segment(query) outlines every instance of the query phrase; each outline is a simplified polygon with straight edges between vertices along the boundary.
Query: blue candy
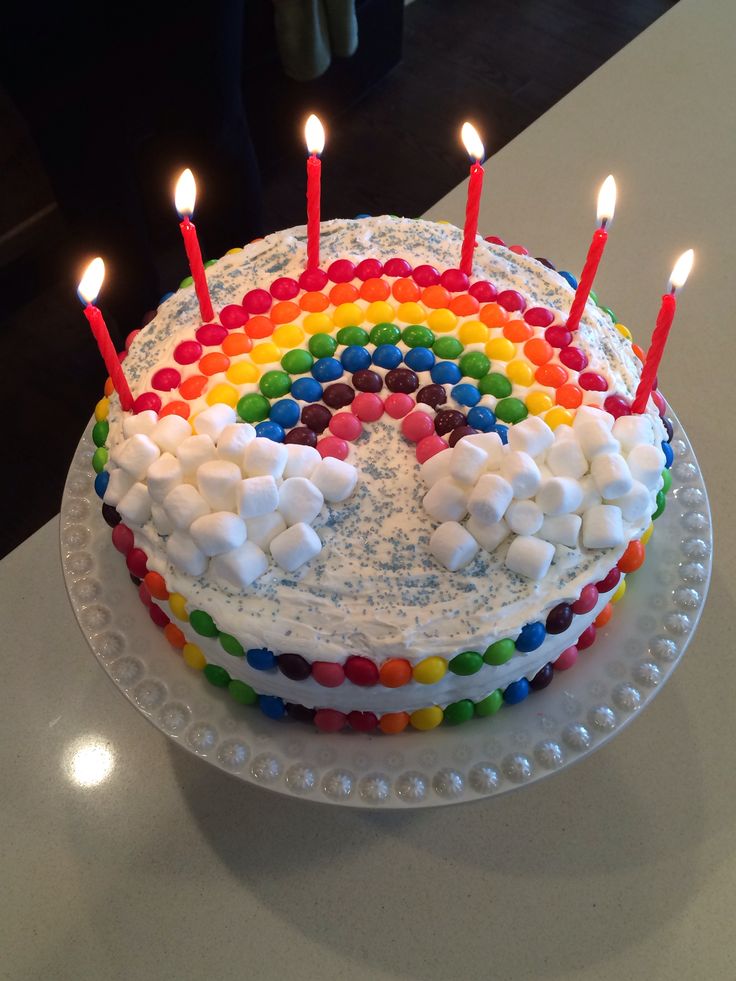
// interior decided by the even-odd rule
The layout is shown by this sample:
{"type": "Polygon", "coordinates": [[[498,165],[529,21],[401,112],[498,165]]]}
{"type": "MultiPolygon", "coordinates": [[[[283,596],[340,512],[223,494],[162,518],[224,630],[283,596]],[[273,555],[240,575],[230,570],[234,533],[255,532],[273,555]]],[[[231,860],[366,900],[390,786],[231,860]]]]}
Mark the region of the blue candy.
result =
{"type": "Polygon", "coordinates": [[[299,401],[314,402],[321,400],[323,392],[322,386],[319,382],[312,378],[302,377],[291,383],[291,395],[299,401]]]}
{"type": "Polygon", "coordinates": [[[299,420],[301,411],[299,405],[291,399],[283,399],[272,404],[269,415],[270,420],[277,424],[285,429],[295,426],[299,420]]]}
{"type": "Polygon", "coordinates": [[[351,373],[369,368],[372,360],[370,354],[365,348],[358,345],[350,345],[343,350],[340,358],[343,368],[347,371],[351,373]]]}
{"type": "Polygon", "coordinates": [[[357,219],[371,218],[371,215],[363,213],[361,213],[357,215],[354,217],[357,219]]]}
{"type": "Polygon", "coordinates": [[[269,439],[276,442],[284,442],[285,434],[284,428],[278,423],[272,420],[268,420],[257,424],[255,428],[256,436],[269,439]]]}
{"type": "Polygon", "coordinates": [[[505,690],[503,694],[504,701],[508,704],[512,705],[517,704],[525,699],[530,694],[530,684],[526,678],[523,678],[510,684],[505,690]]]}
{"type": "Polygon", "coordinates": [[[540,622],[534,622],[525,625],[516,641],[516,649],[524,653],[528,653],[533,651],[540,647],[546,637],[546,632],[544,624],[540,622]]]}
{"type": "Polygon", "coordinates": [[[409,350],[404,357],[404,361],[409,368],[416,372],[429,371],[435,363],[435,356],[433,352],[427,348],[423,347],[416,347],[409,350]]]}
{"type": "Polygon", "coordinates": [[[246,660],[251,667],[257,670],[269,670],[275,667],[276,663],[274,654],[268,649],[262,648],[260,649],[251,649],[246,652],[246,660]]]}
{"type": "Polygon", "coordinates": [[[334,381],[342,376],[344,372],[343,366],[337,359],[330,357],[323,357],[316,361],[312,367],[311,372],[314,378],[321,382],[329,382],[334,381]]]}
{"type": "Polygon", "coordinates": [[[94,489],[98,496],[102,499],[106,491],[109,482],[110,476],[109,472],[104,470],[97,474],[94,481],[94,489]]]}
{"type": "Polygon", "coordinates": [[[674,453],[671,446],[669,442],[663,441],[661,444],[661,446],[665,456],[665,466],[668,470],[672,466],[674,458],[674,453]]]}
{"type": "Polygon", "coordinates": [[[159,302],[159,305],[161,305],[167,300],[175,294],[172,292],[166,292],[161,298],[159,302]]]}
{"type": "Polygon", "coordinates": [[[508,445],[508,426],[501,424],[496,423],[494,430],[499,436],[503,445],[508,445]]]}
{"type": "Polygon", "coordinates": [[[467,424],[472,427],[482,432],[489,432],[493,430],[496,423],[496,417],[492,410],[486,407],[480,406],[474,406],[467,414],[467,424]]]}
{"type": "Polygon", "coordinates": [[[564,278],[573,289],[576,289],[578,284],[576,278],[570,273],[566,271],[559,271],[559,275],[564,278]]]}
{"type": "Polygon", "coordinates": [[[397,367],[402,362],[403,358],[402,352],[398,347],[388,344],[382,344],[375,348],[372,359],[374,364],[378,366],[389,370],[397,367]]]}
{"type": "Polygon", "coordinates": [[[463,406],[475,406],[482,396],[477,387],[468,383],[463,383],[453,387],[451,391],[452,398],[459,404],[463,406]]]}
{"type": "Polygon", "coordinates": [[[275,696],[263,695],[258,695],[258,703],[259,707],[266,716],[272,719],[279,719],[283,717],[285,713],[285,707],[283,699],[275,696]]]}
{"type": "Polygon", "coordinates": [[[456,384],[462,377],[462,373],[459,367],[456,363],[449,361],[442,361],[435,364],[430,372],[432,381],[437,384],[456,384]]]}

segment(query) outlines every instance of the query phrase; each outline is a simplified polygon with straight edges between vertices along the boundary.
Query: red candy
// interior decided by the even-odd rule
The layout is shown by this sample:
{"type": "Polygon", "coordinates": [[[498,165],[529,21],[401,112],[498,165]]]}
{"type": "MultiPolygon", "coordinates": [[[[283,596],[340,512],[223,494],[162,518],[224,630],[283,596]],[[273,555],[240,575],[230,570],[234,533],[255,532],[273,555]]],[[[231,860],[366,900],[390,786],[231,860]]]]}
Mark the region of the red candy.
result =
{"type": "Polygon", "coordinates": [[[618,395],[609,395],[604,402],[604,409],[616,418],[628,415],[631,415],[631,408],[629,402],[624,396],[618,395]]]}
{"type": "Polygon", "coordinates": [[[312,678],[320,685],[331,688],[340,686],[345,681],[345,673],[342,665],[336,663],[316,661],[312,665],[312,678]]]}
{"type": "Polygon", "coordinates": [[[295,279],[288,277],[280,277],[271,284],[270,291],[272,295],[276,300],[283,301],[289,300],[295,297],[299,292],[299,284],[295,279]]]}
{"type": "Polygon", "coordinates": [[[383,265],[380,260],[367,258],[360,261],[355,270],[356,277],[363,281],[380,277],[383,271],[383,265]]]}
{"type": "Polygon", "coordinates": [[[656,389],[651,392],[651,396],[654,402],[660,416],[664,416],[667,410],[667,404],[664,398],[659,391],[656,389]]]}
{"type": "Polygon", "coordinates": [[[126,351],[129,350],[132,343],[136,336],[140,333],[140,329],[137,329],[130,332],[127,336],[125,340],[125,347],[126,351]]]}
{"type": "Polygon", "coordinates": [[[524,310],[523,317],[526,322],[532,326],[544,328],[549,327],[552,323],[554,319],[554,313],[549,309],[541,307],[534,307],[524,310]]]}
{"type": "Polygon", "coordinates": [[[333,436],[329,436],[322,439],[317,442],[316,448],[323,458],[332,457],[342,460],[347,459],[349,452],[349,448],[348,444],[344,439],[333,436]]]}
{"type": "Polygon", "coordinates": [[[420,464],[425,462],[439,452],[449,449],[448,444],[439,436],[435,434],[426,437],[420,440],[416,446],[416,455],[417,459],[420,464]]]}
{"type": "Polygon", "coordinates": [[[351,656],[346,661],[344,666],[345,676],[354,684],[363,687],[367,687],[375,685],[378,681],[379,677],[379,671],[376,665],[366,657],[358,656],[351,656]]]}
{"type": "Polygon", "coordinates": [[[422,439],[434,433],[434,423],[432,418],[425,412],[416,411],[411,413],[403,418],[401,425],[401,429],[404,436],[409,440],[413,442],[418,442],[422,439]]]}
{"type": "Polygon", "coordinates": [[[160,411],[162,404],[161,398],[154,392],[145,392],[136,398],[133,405],[133,412],[136,414],[146,411],[151,410],[157,413],[160,411]]]}
{"type": "Polygon", "coordinates": [[[351,410],[361,421],[368,422],[372,422],[377,420],[383,415],[384,409],[384,404],[382,399],[376,394],[367,392],[359,392],[356,396],[351,405],[351,410]]]}
{"type": "Polygon", "coordinates": [[[353,262],[347,259],[338,259],[331,263],[327,270],[327,274],[330,280],[335,283],[342,283],[349,282],[355,277],[355,266],[353,262]]]}
{"type": "Polygon", "coordinates": [[[142,580],[148,572],[147,563],[147,556],[141,549],[133,547],[127,554],[126,561],[128,569],[132,575],[142,580]]]}
{"type": "Polygon", "coordinates": [[[410,395],[403,393],[393,393],[385,399],[384,408],[388,415],[395,419],[400,419],[407,415],[413,408],[415,403],[410,395]]]}
{"type": "Polygon", "coordinates": [[[486,236],[484,240],[490,243],[505,247],[505,241],[500,238],[496,236],[486,236]]]}
{"type": "Polygon", "coordinates": [[[163,629],[165,627],[170,623],[170,619],[167,615],[158,605],[151,603],[149,610],[149,616],[156,626],[163,629]]]}
{"type": "Polygon", "coordinates": [[[602,580],[595,584],[599,593],[608,593],[616,588],[621,578],[621,573],[618,567],[614,566],[610,571],[602,580]]]}
{"type": "Polygon", "coordinates": [[[568,346],[560,351],[559,358],[562,364],[574,371],[581,371],[587,366],[588,362],[587,356],[578,348],[568,346]]]}
{"type": "Polygon", "coordinates": [[[319,291],[325,286],[328,280],[327,274],[323,269],[316,268],[305,270],[300,276],[298,281],[301,288],[308,292],[319,291]]]}
{"type": "Polygon", "coordinates": [[[529,255],[529,251],[524,247],[520,245],[511,245],[508,249],[516,254],[524,256],[525,255],[529,255]]]}
{"type": "Polygon", "coordinates": [[[219,346],[228,334],[228,330],[220,324],[211,323],[200,326],[195,333],[197,339],[202,345],[209,346],[219,346]]]}
{"type": "Polygon", "coordinates": [[[594,624],[591,624],[579,637],[576,643],[577,650],[580,651],[587,649],[595,642],[596,636],[596,628],[594,624]]]}
{"type": "Polygon", "coordinates": [[[461,269],[447,269],[440,275],[440,284],[450,292],[462,292],[467,290],[469,285],[469,278],[461,269]]]}
{"type": "Polygon", "coordinates": [[[122,364],[125,360],[127,356],[127,350],[122,350],[124,351],[117,352],[117,357],[120,364],[122,364]]]}
{"type": "Polygon", "coordinates": [[[316,711],[314,718],[314,723],[316,727],[322,731],[334,733],[339,731],[344,728],[347,722],[347,715],[334,709],[321,709],[316,711]]]}
{"type": "Polygon", "coordinates": [[[249,314],[241,305],[235,304],[231,304],[222,308],[219,315],[221,324],[228,330],[232,330],[242,326],[249,320],[249,314]]]}
{"type": "Polygon", "coordinates": [[[488,281],[481,280],[474,283],[468,289],[469,294],[482,303],[491,302],[495,300],[498,294],[496,287],[492,283],[488,281]]]}
{"type": "Polygon", "coordinates": [[[566,329],[563,325],[553,325],[548,327],[545,333],[545,338],[550,345],[555,348],[567,348],[572,342],[573,336],[571,332],[566,329]]]}
{"type": "Polygon", "coordinates": [[[526,301],[522,295],[518,291],[512,290],[504,290],[497,294],[496,302],[506,310],[510,312],[523,312],[526,307],[526,301]]]}
{"type": "Polygon", "coordinates": [[[145,607],[150,607],[152,602],[152,598],[151,594],[146,585],[145,582],[141,582],[140,586],[138,588],[138,592],[139,598],[145,607]]]}
{"type": "Polygon", "coordinates": [[[421,287],[426,287],[438,284],[440,280],[440,273],[436,268],[428,264],[422,264],[415,268],[412,275],[415,282],[421,287]]]}
{"type": "Polygon", "coordinates": [[[180,372],[172,368],[163,368],[154,373],[151,383],[154,388],[160,391],[169,391],[178,387],[181,381],[181,376],[180,372]]]}
{"type": "Polygon", "coordinates": [[[589,584],[583,588],[577,601],[572,604],[573,613],[577,615],[582,615],[588,613],[594,608],[598,600],[598,591],[595,585],[589,584]]]}
{"type": "Polygon", "coordinates": [[[391,258],[384,264],[384,272],[386,276],[400,278],[408,277],[412,272],[412,268],[407,260],[400,258],[391,258]]]}
{"type": "Polygon", "coordinates": [[[193,340],[180,342],[175,349],[173,355],[175,361],[179,364],[185,365],[195,363],[202,355],[203,349],[201,344],[193,340]]]}
{"type": "Polygon", "coordinates": [[[243,298],[242,304],[248,314],[258,315],[267,313],[272,304],[272,295],[266,290],[257,288],[247,292],[243,298]]]}
{"type": "Polygon", "coordinates": [[[350,412],[339,412],[330,418],[329,427],[331,433],[342,440],[355,440],[361,433],[363,428],[361,422],[355,415],[350,412]]]}
{"type": "Polygon", "coordinates": [[[358,711],[353,711],[348,714],[347,719],[350,726],[355,730],[361,732],[369,732],[378,727],[378,718],[373,712],[367,711],[362,712],[358,711]]]}
{"type": "Polygon", "coordinates": [[[598,373],[590,372],[585,372],[579,375],[578,381],[579,386],[585,390],[592,391],[605,391],[609,388],[607,379],[598,373]]]}
{"type": "Polygon", "coordinates": [[[134,546],[134,535],[130,528],[120,522],[112,531],[112,541],[115,548],[122,554],[127,555],[134,546]]]}
{"type": "Polygon", "coordinates": [[[578,648],[574,645],[564,650],[553,663],[554,669],[558,671],[563,671],[569,669],[576,663],[578,656],[578,648]]]}

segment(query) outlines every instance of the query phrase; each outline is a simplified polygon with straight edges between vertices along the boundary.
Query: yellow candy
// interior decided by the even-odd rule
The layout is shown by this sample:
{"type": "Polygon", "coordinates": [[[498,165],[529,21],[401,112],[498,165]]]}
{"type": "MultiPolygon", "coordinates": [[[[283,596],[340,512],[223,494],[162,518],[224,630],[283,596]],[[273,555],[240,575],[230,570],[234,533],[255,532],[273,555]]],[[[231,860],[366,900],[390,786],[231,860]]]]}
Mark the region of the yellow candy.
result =
{"type": "Polygon", "coordinates": [[[526,406],[530,413],[534,415],[538,415],[551,409],[554,405],[553,399],[546,393],[539,391],[535,391],[528,394],[525,399],[526,406]]]}
{"type": "Polygon", "coordinates": [[[438,656],[431,656],[418,663],[413,669],[413,677],[416,682],[423,684],[432,684],[440,680],[446,674],[447,668],[447,662],[442,658],[438,656]]]}
{"type": "Polygon", "coordinates": [[[108,418],[109,411],[109,399],[106,397],[102,397],[95,406],[94,414],[96,421],[102,421],[108,418]]]}
{"type": "Polygon", "coordinates": [[[242,384],[255,382],[260,376],[260,370],[250,361],[241,360],[241,361],[231,364],[226,373],[226,378],[231,382],[235,384],[242,384]]]}
{"type": "Polygon", "coordinates": [[[182,655],[186,663],[191,667],[197,670],[203,670],[207,663],[204,655],[200,648],[196,645],[191,643],[186,643],[182,651],[182,655]]]}
{"type": "Polygon", "coordinates": [[[207,394],[205,399],[208,404],[212,405],[224,403],[234,408],[236,406],[240,396],[239,392],[229,384],[221,383],[214,386],[207,394]]]}
{"type": "Polygon", "coordinates": [[[611,598],[610,603],[616,603],[622,599],[626,591],[626,580],[622,579],[619,585],[614,593],[611,598]]]}
{"type": "Polygon", "coordinates": [[[397,310],[397,319],[403,322],[411,324],[419,324],[423,322],[426,316],[426,311],[419,303],[413,302],[405,302],[400,304],[397,310]]]}
{"type": "Polygon", "coordinates": [[[271,339],[280,349],[292,349],[300,345],[304,339],[304,333],[301,328],[294,324],[285,324],[275,329],[271,339]]]}
{"type": "Polygon", "coordinates": [[[458,333],[458,337],[461,343],[468,344],[485,342],[488,338],[489,330],[487,326],[481,322],[470,320],[461,325],[458,333]]]}
{"type": "Polygon", "coordinates": [[[436,727],[442,722],[444,713],[440,707],[436,706],[432,706],[414,711],[410,716],[411,725],[416,729],[422,731],[430,730],[436,727]]]}
{"type": "Polygon", "coordinates": [[[374,301],[369,304],[364,316],[367,321],[374,324],[389,322],[393,321],[394,313],[394,307],[389,303],[385,301],[374,301]]]}
{"type": "Polygon", "coordinates": [[[509,380],[513,383],[522,386],[530,386],[534,380],[532,368],[526,363],[521,361],[511,361],[506,368],[506,374],[509,380]]]}
{"type": "Polygon", "coordinates": [[[236,254],[241,252],[243,251],[242,247],[235,247],[228,250],[227,249],[226,255],[236,254]]]}
{"type": "Polygon", "coordinates": [[[360,325],[365,317],[363,311],[356,303],[341,303],[335,310],[333,314],[333,322],[338,328],[347,326],[360,325]]]}
{"type": "Polygon", "coordinates": [[[629,329],[622,324],[618,323],[615,326],[618,332],[625,338],[629,340],[632,340],[632,335],[629,329]]]}
{"type": "Polygon", "coordinates": [[[314,312],[307,314],[303,321],[304,330],[311,335],[318,333],[330,333],[333,325],[330,316],[323,312],[314,312]]]}
{"type": "Polygon", "coordinates": [[[452,311],[446,308],[439,308],[431,311],[427,317],[427,323],[430,329],[439,333],[446,333],[453,330],[457,326],[458,318],[452,311]]]}
{"type": "Polygon", "coordinates": [[[189,617],[186,611],[186,600],[183,595],[176,593],[170,593],[168,602],[174,616],[178,619],[185,622],[189,622],[189,617]]]}
{"type": "MultiPolygon", "coordinates": [[[[492,359],[503,361],[510,361],[516,355],[516,345],[505,337],[495,337],[487,342],[485,346],[485,354],[492,359]]],[[[529,384],[530,382],[520,382],[518,384],[529,384]]]]}
{"type": "Polygon", "coordinates": [[[572,413],[568,410],[560,406],[556,406],[547,412],[545,417],[545,421],[549,427],[553,430],[558,426],[563,424],[568,425],[572,425],[574,418],[572,413]]]}
{"type": "Polygon", "coordinates": [[[649,527],[645,531],[640,540],[645,547],[653,533],[654,527],[653,523],[650,523],[649,527]]]}
{"type": "Polygon", "coordinates": [[[251,360],[257,364],[270,364],[280,361],[281,353],[278,347],[272,341],[267,342],[255,345],[250,354],[251,360]]]}

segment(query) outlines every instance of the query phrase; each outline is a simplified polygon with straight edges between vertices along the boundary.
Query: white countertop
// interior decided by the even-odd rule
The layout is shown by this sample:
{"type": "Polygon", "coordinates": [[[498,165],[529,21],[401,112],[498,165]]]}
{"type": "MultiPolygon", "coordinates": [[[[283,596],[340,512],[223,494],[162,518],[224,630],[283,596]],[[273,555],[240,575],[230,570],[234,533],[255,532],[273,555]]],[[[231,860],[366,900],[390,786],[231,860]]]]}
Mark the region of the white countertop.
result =
{"type": "MultiPolygon", "coordinates": [[[[59,566],[57,521],[52,521],[2,562],[4,665],[0,752],[1,800],[0,978],[72,980],[291,977],[330,979],[469,978],[733,978],[736,974],[732,921],[736,874],[733,645],[727,629],[736,597],[732,495],[734,468],[724,436],[735,401],[733,284],[736,238],[733,222],[736,143],[732,106],[736,92],[736,7],[722,2],[684,0],[488,163],[482,227],[576,272],[591,238],[596,187],[609,171],[618,177],[620,205],[596,288],[641,341],[647,340],[673,259],[688,245],[697,249],[697,265],[682,299],[660,380],[694,443],[709,487],[718,537],[709,603],[686,658],[667,687],[628,729],[584,761],[539,784],[487,801],[418,812],[349,811],[283,797],[241,783],[177,749],[131,708],[96,665],[70,611],[59,566]],[[107,780],[85,789],[70,779],[69,756],[83,741],[101,743],[113,763],[107,780]]],[[[459,187],[429,215],[462,223],[464,192],[459,187]]]]}

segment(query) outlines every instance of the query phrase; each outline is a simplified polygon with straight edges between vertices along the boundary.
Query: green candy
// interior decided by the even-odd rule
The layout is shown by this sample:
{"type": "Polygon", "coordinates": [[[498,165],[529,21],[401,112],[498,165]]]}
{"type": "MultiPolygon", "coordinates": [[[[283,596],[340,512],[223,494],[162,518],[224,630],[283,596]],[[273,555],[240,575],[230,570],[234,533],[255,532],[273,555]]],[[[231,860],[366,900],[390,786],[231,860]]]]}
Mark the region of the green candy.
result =
{"type": "Polygon", "coordinates": [[[483,665],[483,659],[480,654],[472,651],[466,651],[457,655],[449,661],[448,667],[450,671],[457,675],[465,676],[477,673],[483,665]]]}
{"type": "Polygon", "coordinates": [[[367,345],[369,341],[369,333],[362,328],[355,326],[346,326],[337,331],[336,337],[338,344],[348,346],[359,346],[363,347],[367,345]]]}
{"type": "Polygon", "coordinates": [[[270,370],[261,377],[259,384],[262,394],[271,399],[280,398],[289,393],[291,386],[291,380],[289,376],[286,372],[277,370],[270,370]]]}
{"type": "Polygon", "coordinates": [[[191,275],[186,277],[180,282],[179,287],[180,289],[185,288],[193,284],[193,278],[191,275]]]}
{"type": "Polygon", "coordinates": [[[92,432],[92,437],[93,441],[97,447],[102,447],[105,445],[109,431],[109,424],[107,420],[99,420],[94,426],[92,432]]]}
{"type": "Polygon", "coordinates": [[[384,344],[388,344],[395,345],[401,336],[401,331],[396,325],[384,322],[376,325],[371,329],[369,337],[371,343],[377,346],[384,344]]]}
{"type": "Polygon", "coordinates": [[[459,366],[464,376],[471,377],[475,379],[481,379],[486,376],[489,372],[491,364],[490,360],[484,353],[477,351],[464,354],[459,361],[459,366]]]}
{"type": "Polygon", "coordinates": [[[507,662],[515,654],[515,642],[511,639],[507,638],[498,641],[488,647],[482,658],[487,664],[497,666],[501,665],[507,662]]]}
{"type": "Polygon", "coordinates": [[[332,357],[337,347],[337,342],[331,335],[323,333],[319,333],[311,336],[308,344],[309,352],[316,358],[332,357]]]}
{"type": "Polygon", "coordinates": [[[610,307],[601,307],[600,309],[609,316],[613,323],[617,323],[617,318],[615,314],[610,307]]]}
{"type": "Polygon", "coordinates": [[[660,490],[656,496],[656,500],[657,506],[655,511],[652,515],[652,519],[653,521],[659,518],[664,511],[666,506],[666,496],[663,490],[660,490]]]}
{"type": "Polygon", "coordinates": [[[475,703],[474,710],[476,716],[484,718],[495,714],[501,707],[503,703],[503,694],[501,689],[497,689],[480,701],[475,703]]]}
{"type": "Polygon", "coordinates": [[[250,686],[243,682],[238,680],[230,680],[228,687],[228,691],[235,701],[241,704],[248,705],[253,705],[257,703],[258,697],[256,693],[250,686]]]}
{"type": "Polygon", "coordinates": [[[512,385],[507,377],[499,373],[492,372],[480,379],[478,386],[480,392],[484,395],[491,395],[497,398],[502,399],[511,395],[512,391],[512,385]]]}
{"type": "Polygon", "coordinates": [[[518,399],[513,397],[505,398],[498,402],[495,409],[496,415],[502,422],[512,424],[522,421],[527,417],[528,411],[524,403],[518,399]]]}
{"type": "Polygon", "coordinates": [[[669,469],[664,469],[662,473],[663,484],[662,491],[665,495],[669,493],[672,483],[672,478],[671,473],[669,469]]]}
{"type": "Polygon", "coordinates": [[[245,421],[251,423],[262,421],[268,417],[270,410],[270,404],[267,398],[256,393],[252,393],[244,396],[240,399],[237,405],[237,414],[245,421]]]}
{"type": "Polygon", "coordinates": [[[223,649],[229,654],[235,657],[243,657],[245,654],[245,650],[238,640],[231,635],[223,633],[219,634],[219,641],[223,649]]]}
{"type": "Polygon", "coordinates": [[[595,291],[591,289],[589,293],[590,298],[595,304],[599,306],[599,299],[597,294],[595,291]]]}
{"type": "Polygon", "coordinates": [[[203,673],[207,680],[214,686],[224,688],[229,686],[231,680],[227,671],[221,667],[213,664],[209,664],[204,667],[203,673]]]}
{"type": "Polygon", "coordinates": [[[217,637],[219,632],[211,616],[203,610],[193,610],[190,615],[190,621],[191,626],[199,635],[207,637],[217,637]]]}
{"type": "Polygon", "coordinates": [[[412,324],[405,328],[401,336],[405,344],[410,348],[419,347],[431,348],[435,340],[433,332],[428,328],[418,324],[412,324]]]}
{"type": "Polygon", "coordinates": [[[473,717],[474,711],[474,705],[470,699],[464,699],[450,704],[444,710],[444,715],[443,719],[444,723],[451,725],[457,725],[468,721],[473,717]]]}
{"type": "Polygon", "coordinates": [[[204,263],[204,268],[208,268],[217,263],[218,259],[209,259],[211,260],[206,260],[204,263]]]}
{"type": "Polygon", "coordinates": [[[438,358],[446,360],[453,360],[459,357],[464,348],[461,342],[454,337],[444,336],[435,340],[432,346],[433,351],[438,358]]]}
{"type": "Polygon", "coordinates": [[[281,360],[282,368],[291,375],[297,375],[309,372],[315,360],[310,353],[302,349],[295,349],[286,353],[281,360]]]}
{"type": "Polygon", "coordinates": [[[108,450],[104,447],[98,447],[94,453],[92,459],[92,464],[94,471],[98,474],[103,471],[108,460],[108,450]]]}

